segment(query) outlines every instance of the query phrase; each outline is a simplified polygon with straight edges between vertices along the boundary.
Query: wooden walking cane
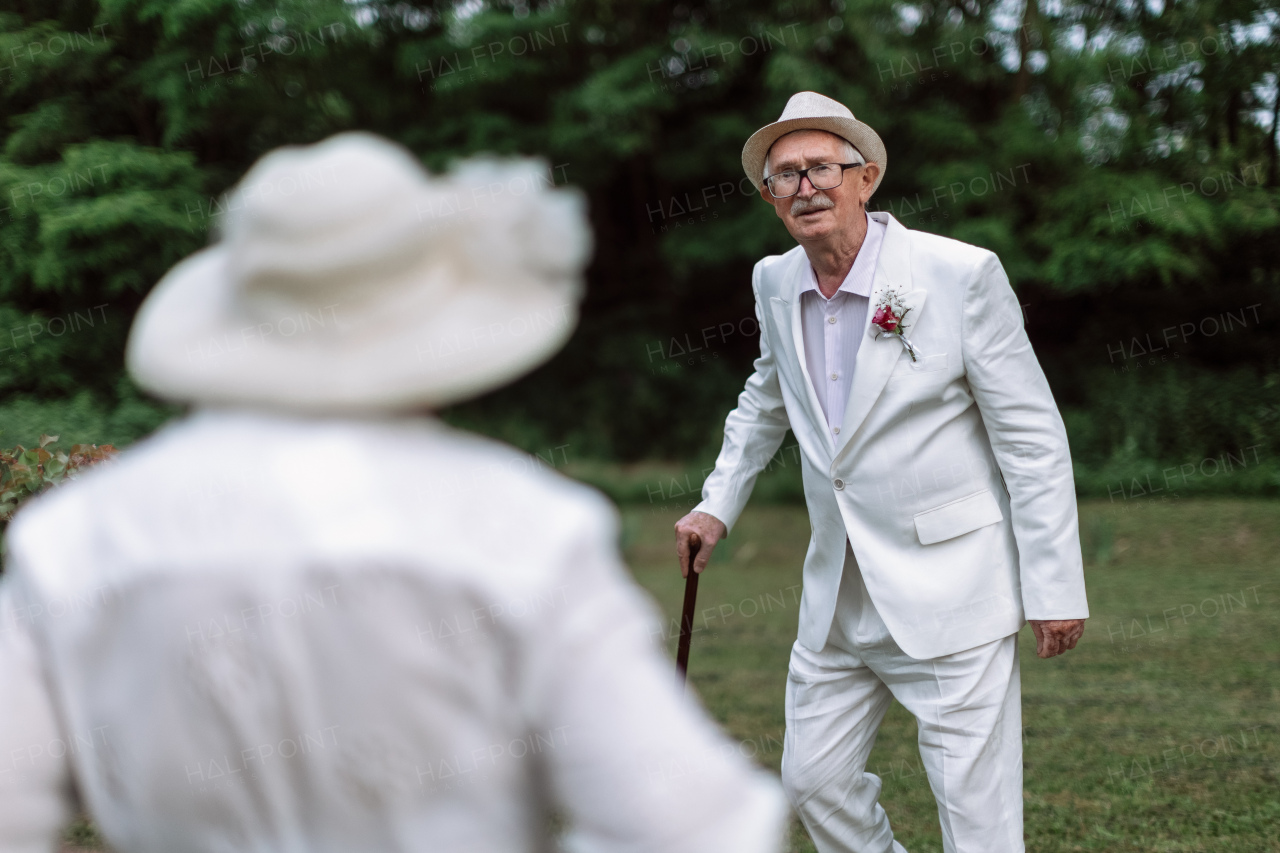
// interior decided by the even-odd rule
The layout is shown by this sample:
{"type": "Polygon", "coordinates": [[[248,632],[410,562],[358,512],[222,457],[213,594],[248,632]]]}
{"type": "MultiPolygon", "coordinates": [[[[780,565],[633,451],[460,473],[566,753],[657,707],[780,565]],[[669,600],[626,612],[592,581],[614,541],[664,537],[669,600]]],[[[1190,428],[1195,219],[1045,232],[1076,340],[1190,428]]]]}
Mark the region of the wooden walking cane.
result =
{"type": "Polygon", "coordinates": [[[687,576],[682,610],[680,634],[677,652],[677,667],[682,685],[687,682],[687,669],[693,629],[693,617],[695,608],[699,574],[693,570],[694,561],[700,548],[700,538],[694,533],[689,542],[689,571],[687,576]]]}

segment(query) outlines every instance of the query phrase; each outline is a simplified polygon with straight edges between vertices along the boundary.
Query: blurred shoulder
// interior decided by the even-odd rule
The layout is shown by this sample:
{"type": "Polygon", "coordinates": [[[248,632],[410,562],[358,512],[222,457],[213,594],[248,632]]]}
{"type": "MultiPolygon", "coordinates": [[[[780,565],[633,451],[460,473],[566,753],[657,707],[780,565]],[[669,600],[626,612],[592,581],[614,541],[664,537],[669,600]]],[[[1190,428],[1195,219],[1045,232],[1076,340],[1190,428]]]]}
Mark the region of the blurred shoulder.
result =
{"type": "MultiPolygon", "coordinates": [[[[620,526],[617,510],[601,493],[562,474],[554,466],[567,460],[563,449],[530,454],[502,442],[451,427],[434,418],[423,417],[381,425],[371,430],[365,439],[394,449],[394,471],[378,479],[376,495],[366,488],[370,501],[384,513],[386,537],[402,543],[409,552],[422,555],[429,574],[457,576],[486,591],[487,598],[515,595],[537,595],[539,590],[563,589],[568,578],[603,573],[612,585],[625,581],[619,569],[618,541],[620,526]]],[[[363,525],[352,526],[353,533],[378,523],[371,518],[363,525]]]]}
{"type": "Polygon", "coordinates": [[[314,417],[250,411],[204,411],[172,424],[75,481],[42,495],[23,508],[8,531],[12,560],[56,585],[82,583],[105,572],[115,577],[209,563],[211,552],[230,560],[251,562],[267,551],[358,563],[363,556],[384,555],[437,575],[459,574],[482,584],[507,581],[536,585],[556,573],[567,555],[584,548],[616,549],[618,522],[614,507],[597,492],[554,471],[546,459],[449,427],[433,417],[314,417]]]}
{"type": "Polygon", "coordinates": [[[610,502],[599,492],[562,474],[555,467],[568,459],[564,448],[549,448],[541,453],[528,453],[496,440],[452,428],[437,421],[423,421],[411,440],[417,454],[416,465],[421,466],[421,477],[414,477],[413,488],[418,500],[438,511],[446,513],[450,506],[477,502],[494,512],[519,515],[537,524],[556,529],[570,527],[583,522],[616,524],[616,512],[610,502]]]}

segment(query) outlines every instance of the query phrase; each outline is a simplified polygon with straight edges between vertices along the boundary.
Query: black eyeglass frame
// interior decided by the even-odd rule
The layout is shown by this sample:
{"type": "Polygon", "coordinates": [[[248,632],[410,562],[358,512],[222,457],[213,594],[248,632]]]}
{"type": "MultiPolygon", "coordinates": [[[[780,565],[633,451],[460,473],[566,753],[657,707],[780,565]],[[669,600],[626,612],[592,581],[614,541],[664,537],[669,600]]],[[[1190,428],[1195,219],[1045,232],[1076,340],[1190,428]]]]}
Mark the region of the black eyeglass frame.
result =
{"type": "MultiPolygon", "coordinates": [[[[865,166],[865,163],[850,163],[846,164],[832,163],[822,163],[800,170],[794,170],[788,169],[765,178],[763,182],[772,197],[776,199],[785,199],[798,194],[803,181],[807,176],[810,170],[835,165],[840,167],[840,181],[833,186],[820,188],[815,186],[814,189],[833,189],[842,185],[844,171],[851,168],[865,166]],[[789,171],[794,171],[799,177],[796,190],[790,194],[781,196],[775,194],[772,187],[768,181],[789,171]]],[[[812,186],[812,179],[809,180],[812,186]]]]}

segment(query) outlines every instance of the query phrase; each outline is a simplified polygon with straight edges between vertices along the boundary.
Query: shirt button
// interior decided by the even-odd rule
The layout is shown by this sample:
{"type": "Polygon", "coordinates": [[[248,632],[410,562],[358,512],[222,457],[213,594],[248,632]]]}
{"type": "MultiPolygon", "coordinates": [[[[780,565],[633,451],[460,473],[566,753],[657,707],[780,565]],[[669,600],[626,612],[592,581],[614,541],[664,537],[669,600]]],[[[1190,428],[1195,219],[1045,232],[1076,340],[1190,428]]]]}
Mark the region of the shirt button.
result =
{"type": "Polygon", "coordinates": [[[843,490],[845,485],[844,481],[840,478],[836,478],[833,482],[834,488],[837,490],[843,490]]]}
{"type": "Polygon", "coordinates": [[[838,374],[833,372],[830,376],[830,380],[834,381],[838,380],[838,374]]]}
{"type": "Polygon", "coordinates": [[[840,427],[834,427],[833,429],[833,433],[837,435],[840,433],[840,427]]]}
{"type": "Polygon", "coordinates": [[[832,317],[828,317],[828,323],[833,324],[837,323],[837,318],[833,316],[832,317]]]}

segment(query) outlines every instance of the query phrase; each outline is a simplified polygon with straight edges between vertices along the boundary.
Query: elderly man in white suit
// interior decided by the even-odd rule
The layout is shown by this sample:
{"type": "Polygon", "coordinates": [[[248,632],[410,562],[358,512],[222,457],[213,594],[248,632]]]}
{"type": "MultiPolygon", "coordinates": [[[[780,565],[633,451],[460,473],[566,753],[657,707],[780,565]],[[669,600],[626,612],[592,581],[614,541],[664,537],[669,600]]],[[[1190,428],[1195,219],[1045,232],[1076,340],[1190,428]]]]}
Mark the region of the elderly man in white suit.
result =
{"type": "Polygon", "coordinates": [[[937,802],[946,853],[1012,853],[1023,850],[1021,736],[1017,631],[1030,619],[1041,658],[1074,648],[1087,614],[1071,463],[1062,419],[1023,328],[1020,306],[994,253],[953,240],[907,229],[886,212],[867,213],[864,207],[884,176],[887,160],[880,137],[837,101],[806,91],[791,98],[780,120],[757,131],[743,148],[743,167],[800,245],[756,264],[752,283],[761,332],[756,368],[726,423],[724,444],[699,505],[676,525],[678,554],[687,573],[691,538],[702,540],[693,570],[700,572],[744,508],[755,480],[791,427],[799,444],[812,536],[804,566],[798,640],[792,650],[786,693],[787,730],[782,769],[784,787],[821,853],[901,851],[878,799],[881,780],[864,770],[879,724],[894,698],[918,719],[920,752],[937,802]]]}
{"type": "Polygon", "coordinates": [[[594,492],[539,467],[526,453],[453,430],[423,412],[486,391],[529,371],[560,348],[574,324],[590,237],[579,196],[549,185],[534,164],[473,160],[447,176],[428,176],[408,151],[369,134],[343,134],[316,145],[265,155],[236,188],[221,240],[173,268],[142,305],[129,340],[129,370],[146,389],[195,406],[195,413],[21,511],[9,531],[8,571],[0,587],[0,851],[52,851],[74,806],[86,809],[114,850],[506,853],[551,850],[550,815],[568,825],[567,849],[605,853],[773,853],[780,845],[787,806],[775,782],[746,763],[676,686],[675,671],[648,635],[654,609],[621,565],[615,511],[594,492]]]}

